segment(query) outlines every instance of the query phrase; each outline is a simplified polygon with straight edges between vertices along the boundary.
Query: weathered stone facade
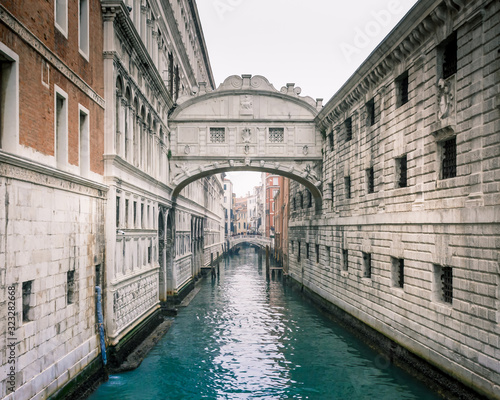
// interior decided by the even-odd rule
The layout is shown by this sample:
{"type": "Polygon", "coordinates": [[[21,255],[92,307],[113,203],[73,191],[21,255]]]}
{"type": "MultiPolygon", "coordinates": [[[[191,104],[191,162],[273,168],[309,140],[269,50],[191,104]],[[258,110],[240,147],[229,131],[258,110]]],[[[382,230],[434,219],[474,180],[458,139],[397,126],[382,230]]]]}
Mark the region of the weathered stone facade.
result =
{"type": "Polygon", "coordinates": [[[289,273],[292,278],[331,303],[477,391],[492,398],[500,398],[499,288],[500,156],[499,59],[500,3],[492,1],[449,2],[421,1],[380,45],[356,73],[325,106],[316,119],[324,134],[323,208],[307,207],[307,190],[292,182],[289,273]]]}

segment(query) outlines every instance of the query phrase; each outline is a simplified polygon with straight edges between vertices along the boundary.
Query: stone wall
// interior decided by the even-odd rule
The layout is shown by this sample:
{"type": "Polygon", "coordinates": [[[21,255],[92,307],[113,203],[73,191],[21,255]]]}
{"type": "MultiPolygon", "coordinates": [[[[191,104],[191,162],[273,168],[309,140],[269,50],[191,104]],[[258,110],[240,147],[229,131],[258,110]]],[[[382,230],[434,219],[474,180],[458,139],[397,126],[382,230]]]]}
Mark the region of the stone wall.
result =
{"type": "Polygon", "coordinates": [[[72,180],[55,170],[26,162],[5,154],[0,154],[0,238],[0,285],[2,293],[0,304],[3,310],[12,310],[12,314],[4,312],[0,318],[0,363],[4,372],[0,385],[0,393],[7,398],[14,398],[9,388],[16,388],[15,399],[27,399],[37,396],[45,398],[65,384],[88,365],[100,353],[95,325],[96,305],[94,292],[96,267],[102,266],[104,249],[103,233],[104,223],[104,199],[105,187],[76,178],[72,180]],[[14,367],[15,377],[6,379],[10,367],[14,367]]]}
{"type": "Polygon", "coordinates": [[[290,276],[319,295],[472,388],[493,398],[500,398],[499,287],[500,158],[500,128],[498,40],[500,33],[499,2],[473,1],[464,6],[428,1],[418,3],[416,7],[357,72],[357,78],[347,82],[318,115],[317,120],[324,132],[323,203],[321,209],[307,206],[305,189],[294,182],[291,189],[290,276]],[[456,40],[456,70],[449,75],[443,74],[450,46],[456,40]]]}

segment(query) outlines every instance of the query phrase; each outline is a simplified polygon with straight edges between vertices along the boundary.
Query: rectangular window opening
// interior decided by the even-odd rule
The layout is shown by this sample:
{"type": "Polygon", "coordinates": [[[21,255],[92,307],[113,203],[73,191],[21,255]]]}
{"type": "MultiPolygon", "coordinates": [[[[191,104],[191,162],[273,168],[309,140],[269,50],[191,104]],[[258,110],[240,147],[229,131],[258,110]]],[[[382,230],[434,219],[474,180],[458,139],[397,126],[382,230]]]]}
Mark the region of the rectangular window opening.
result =
{"type": "Polygon", "coordinates": [[[80,133],[79,137],[80,143],[79,142],[80,148],[80,174],[85,177],[89,176],[90,169],[89,130],[89,120],[88,113],[80,107],[79,118],[79,127],[80,133]]]}
{"type": "Polygon", "coordinates": [[[22,283],[22,318],[23,322],[28,322],[34,320],[33,315],[33,295],[32,297],[33,289],[33,281],[27,281],[22,283]]]}
{"type": "Polygon", "coordinates": [[[306,259],[309,259],[309,243],[306,243],[306,259]]]}
{"type": "Polygon", "coordinates": [[[441,58],[442,78],[445,79],[449,78],[457,72],[457,49],[458,51],[457,42],[457,36],[456,32],[452,33],[439,47],[441,54],[441,58]]]}
{"type": "Polygon", "coordinates": [[[68,18],[68,0],[55,0],[55,25],[58,30],[67,38],[68,18]]]}
{"type": "Polygon", "coordinates": [[[456,144],[456,136],[443,142],[442,143],[442,179],[446,179],[456,177],[456,159],[457,155],[456,144]]]}
{"type": "Polygon", "coordinates": [[[116,196],[116,228],[119,228],[120,226],[120,197],[118,196],[116,196]]]}
{"type": "Polygon", "coordinates": [[[343,270],[344,271],[348,271],[348,250],[346,249],[342,249],[342,258],[343,264],[342,262],[343,270]]]}
{"type": "Polygon", "coordinates": [[[276,143],[280,143],[284,142],[284,128],[269,128],[269,142],[276,143]]]}
{"type": "Polygon", "coordinates": [[[329,145],[329,146],[331,153],[334,149],[334,134],[332,130],[328,135],[329,145]]]}
{"type": "Polygon", "coordinates": [[[451,267],[442,267],[441,281],[442,287],[442,300],[446,303],[450,303],[451,305],[453,298],[453,272],[451,267]]]}
{"type": "Polygon", "coordinates": [[[348,176],[344,178],[345,192],[346,199],[351,199],[351,180],[350,176],[348,176]]]}
{"type": "Polygon", "coordinates": [[[396,93],[397,97],[396,102],[396,107],[399,107],[407,103],[409,99],[409,94],[408,90],[409,82],[408,71],[405,71],[404,73],[399,76],[396,80],[396,93]]]}
{"type": "Polygon", "coordinates": [[[404,288],[404,259],[392,258],[392,268],[393,286],[401,288],[404,288]]]}
{"type": "Polygon", "coordinates": [[[57,163],[59,167],[63,166],[67,164],[67,154],[68,150],[67,146],[68,142],[68,118],[67,101],[66,96],[58,91],[56,91],[55,108],[56,108],[55,119],[55,155],[57,163]]]}
{"type": "Polygon", "coordinates": [[[67,271],[67,304],[71,304],[74,303],[75,299],[75,271],[73,270],[69,270],[71,271],[67,271]]]}
{"type": "Polygon", "coordinates": [[[396,174],[397,178],[396,187],[399,188],[407,187],[407,155],[405,155],[401,157],[396,159],[396,174]]]}
{"type": "Polygon", "coordinates": [[[366,109],[367,115],[366,122],[367,126],[373,126],[375,123],[375,103],[373,98],[366,103],[366,109]]]}
{"type": "Polygon", "coordinates": [[[362,253],[363,257],[364,272],[363,276],[366,278],[371,278],[372,274],[372,268],[371,253],[366,253],[364,252],[362,253]]]}
{"type": "Polygon", "coordinates": [[[366,170],[367,188],[367,192],[370,193],[374,193],[374,172],[373,167],[371,167],[366,170]]]}
{"type": "Polygon", "coordinates": [[[315,245],[316,257],[316,263],[319,263],[320,261],[320,248],[319,244],[317,244],[315,245]]]}
{"type": "Polygon", "coordinates": [[[79,49],[83,56],[87,59],[89,58],[89,11],[88,0],[79,0],[79,49]]]}
{"type": "Polygon", "coordinates": [[[346,134],[346,141],[350,141],[352,138],[352,118],[350,117],[344,121],[344,125],[346,134]]]}

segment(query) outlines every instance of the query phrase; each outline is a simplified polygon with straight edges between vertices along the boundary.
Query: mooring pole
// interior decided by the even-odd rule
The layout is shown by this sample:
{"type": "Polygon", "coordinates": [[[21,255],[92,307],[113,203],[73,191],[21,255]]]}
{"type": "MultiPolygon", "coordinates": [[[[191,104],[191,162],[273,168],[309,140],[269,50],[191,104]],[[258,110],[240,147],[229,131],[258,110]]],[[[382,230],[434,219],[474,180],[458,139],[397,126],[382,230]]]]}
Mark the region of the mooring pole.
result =
{"type": "Polygon", "coordinates": [[[266,246],[266,273],[269,277],[270,270],[270,266],[269,253],[269,246],[266,246]]]}
{"type": "Polygon", "coordinates": [[[213,257],[213,253],[211,253],[211,260],[210,264],[211,268],[211,274],[212,278],[215,278],[216,276],[216,274],[214,266],[213,257]]]}

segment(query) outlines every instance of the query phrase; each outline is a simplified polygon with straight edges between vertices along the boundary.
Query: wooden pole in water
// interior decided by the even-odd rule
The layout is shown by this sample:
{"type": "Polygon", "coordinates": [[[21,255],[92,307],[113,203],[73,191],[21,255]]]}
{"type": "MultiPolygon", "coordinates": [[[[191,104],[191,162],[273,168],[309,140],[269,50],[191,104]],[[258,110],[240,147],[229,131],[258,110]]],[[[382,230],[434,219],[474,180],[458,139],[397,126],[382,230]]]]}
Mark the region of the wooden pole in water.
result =
{"type": "Polygon", "coordinates": [[[268,276],[270,272],[270,268],[269,253],[269,246],[266,246],[266,273],[268,276]]]}
{"type": "Polygon", "coordinates": [[[217,274],[220,274],[220,263],[219,256],[219,252],[217,252],[217,274]]]}
{"type": "Polygon", "coordinates": [[[216,276],[216,274],[214,266],[213,257],[213,253],[211,253],[211,264],[210,262],[211,270],[211,276],[214,277],[216,276]]]}

